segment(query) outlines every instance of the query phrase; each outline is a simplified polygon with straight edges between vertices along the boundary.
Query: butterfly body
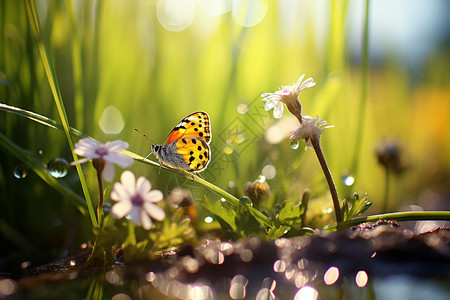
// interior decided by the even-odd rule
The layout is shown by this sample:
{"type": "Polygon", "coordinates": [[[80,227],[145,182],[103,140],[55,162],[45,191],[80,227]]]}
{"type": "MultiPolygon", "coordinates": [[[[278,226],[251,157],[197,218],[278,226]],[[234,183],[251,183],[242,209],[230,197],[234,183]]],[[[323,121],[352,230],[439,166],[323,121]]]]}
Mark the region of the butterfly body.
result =
{"type": "Polygon", "coordinates": [[[175,168],[182,169],[191,172],[199,172],[204,170],[207,166],[210,160],[210,152],[209,143],[211,139],[210,121],[207,112],[197,112],[188,116],[179,122],[167,137],[163,145],[152,145],[152,153],[158,158],[160,162],[175,168]]]}

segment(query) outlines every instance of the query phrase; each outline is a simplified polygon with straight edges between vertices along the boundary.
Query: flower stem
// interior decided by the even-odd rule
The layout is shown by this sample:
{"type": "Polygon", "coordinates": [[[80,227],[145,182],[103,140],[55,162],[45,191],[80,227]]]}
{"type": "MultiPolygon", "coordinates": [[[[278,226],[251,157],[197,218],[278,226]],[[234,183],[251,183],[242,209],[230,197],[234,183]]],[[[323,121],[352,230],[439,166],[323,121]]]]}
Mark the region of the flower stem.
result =
{"type": "Polygon", "coordinates": [[[340,206],[337,192],[336,187],[334,182],[330,171],[328,167],[320,146],[320,140],[318,136],[312,138],[311,141],[321,166],[327,181],[330,191],[332,198],[337,223],[338,223],[342,222],[342,218],[340,206]]]}
{"type": "Polygon", "coordinates": [[[403,212],[389,213],[357,218],[336,224],[327,225],[321,229],[328,231],[339,229],[343,229],[351,227],[366,222],[375,222],[381,220],[409,221],[432,220],[443,220],[450,221],[450,211],[411,211],[409,212],[403,212]]]}
{"type": "Polygon", "coordinates": [[[103,209],[102,211],[103,205],[104,195],[103,191],[102,172],[98,171],[97,172],[97,178],[99,186],[99,202],[97,210],[98,225],[99,223],[101,226],[101,220],[103,209]]]}

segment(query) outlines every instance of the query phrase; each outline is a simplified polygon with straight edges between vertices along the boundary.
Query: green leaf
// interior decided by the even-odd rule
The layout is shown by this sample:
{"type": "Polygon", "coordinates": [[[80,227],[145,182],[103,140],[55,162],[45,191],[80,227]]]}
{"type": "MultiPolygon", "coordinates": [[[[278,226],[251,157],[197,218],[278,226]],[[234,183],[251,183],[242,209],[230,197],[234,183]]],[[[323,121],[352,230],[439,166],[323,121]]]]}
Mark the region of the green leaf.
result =
{"type": "Polygon", "coordinates": [[[343,221],[347,221],[353,219],[351,218],[357,217],[363,214],[372,204],[371,202],[367,201],[368,197],[366,193],[363,198],[359,198],[358,194],[354,193],[352,204],[349,210],[348,205],[348,204],[346,200],[344,200],[342,208],[343,221]]]}
{"type": "Polygon", "coordinates": [[[200,200],[199,202],[212,214],[230,226],[230,227],[233,231],[237,231],[236,220],[236,211],[227,206],[224,206],[222,201],[218,200],[212,200],[207,196],[205,194],[204,200],[200,200]]]}
{"type": "Polygon", "coordinates": [[[195,237],[195,231],[192,226],[189,218],[182,219],[180,222],[174,222],[173,218],[172,220],[166,218],[163,222],[161,230],[154,229],[149,232],[149,237],[154,243],[154,247],[153,251],[170,248],[179,246],[185,242],[191,240],[195,237]]]}
{"type": "Polygon", "coordinates": [[[283,207],[280,211],[277,216],[278,221],[282,224],[286,224],[289,225],[296,224],[294,223],[300,224],[305,212],[305,208],[303,205],[299,205],[292,207],[292,203],[289,201],[285,201],[283,207]]]}
{"type": "Polygon", "coordinates": [[[280,226],[275,228],[275,227],[269,229],[266,234],[266,239],[269,240],[273,240],[283,236],[284,235],[292,228],[290,226],[286,226],[282,225],[280,226]]]}

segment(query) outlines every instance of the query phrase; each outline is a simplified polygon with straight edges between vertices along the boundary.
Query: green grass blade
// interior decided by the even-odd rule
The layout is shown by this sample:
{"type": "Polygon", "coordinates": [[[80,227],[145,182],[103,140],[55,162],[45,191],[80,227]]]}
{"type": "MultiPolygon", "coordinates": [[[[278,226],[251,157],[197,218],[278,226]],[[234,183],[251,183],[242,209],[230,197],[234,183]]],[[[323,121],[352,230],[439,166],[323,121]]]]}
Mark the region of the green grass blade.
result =
{"type": "Polygon", "coordinates": [[[360,155],[362,143],[362,139],[365,117],[366,106],[367,100],[368,87],[369,67],[369,44],[368,46],[369,38],[369,0],[366,0],[365,15],[364,32],[362,50],[362,62],[361,66],[362,76],[362,80],[361,95],[359,107],[356,138],[354,153],[353,158],[353,164],[351,169],[355,177],[357,178],[358,166],[360,159],[360,155]]]}
{"type": "MultiPolygon", "coordinates": [[[[241,204],[240,200],[232,195],[211,183],[192,173],[187,172],[182,170],[174,169],[163,166],[161,168],[168,170],[190,179],[195,182],[199,183],[225,199],[238,208],[241,204]]],[[[273,225],[272,221],[265,215],[258,210],[251,206],[245,206],[260,223],[268,227],[272,227],[273,225]]],[[[121,152],[128,155],[138,161],[160,167],[158,163],[152,161],[144,158],[132,152],[126,150],[121,152]]]]}
{"type": "MultiPolygon", "coordinates": [[[[32,30],[36,38],[39,55],[40,55],[46,76],[56,105],[67,140],[73,156],[74,161],[78,160],[77,156],[74,152],[74,145],[70,133],[70,128],[69,123],[60,91],[58,83],[54,69],[49,57],[48,52],[43,42],[40,34],[39,23],[35,4],[33,0],[27,0],[26,3],[28,19],[32,30]]],[[[85,196],[90,218],[94,228],[98,228],[98,224],[92,202],[81,166],[77,163],[76,167],[82,187],[83,192],[85,196]]]]}
{"type": "MultiPolygon", "coordinates": [[[[44,116],[27,110],[1,103],[0,102],[0,110],[12,113],[29,119],[43,125],[47,126],[51,128],[63,130],[63,125],[59,122],[44,116]]],[[[72,127],[69,128],[71,133],[80,137],[89,137],[77,129],[72,127]]]]}

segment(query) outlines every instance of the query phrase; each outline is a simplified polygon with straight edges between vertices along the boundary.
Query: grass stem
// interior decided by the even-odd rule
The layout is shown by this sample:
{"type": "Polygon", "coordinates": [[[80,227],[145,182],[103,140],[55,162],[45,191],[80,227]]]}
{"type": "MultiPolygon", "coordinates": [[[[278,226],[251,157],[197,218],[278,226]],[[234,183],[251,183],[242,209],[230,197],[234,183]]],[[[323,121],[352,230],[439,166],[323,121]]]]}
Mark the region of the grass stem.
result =
{"type": "Polygon", "coordinates": [[[359,225],[360,224],[366,222],[375,222],[381,220],[409,221],[432,220],[441,220],[450,221],[450,211],[409,211],[407,212],[401,212],[381,214],[363,217],[357,218],[347,221],[336,224],[327,225],[322,228],[323,230],[330,231],[338,229],[344,229],[359,225]]]}

